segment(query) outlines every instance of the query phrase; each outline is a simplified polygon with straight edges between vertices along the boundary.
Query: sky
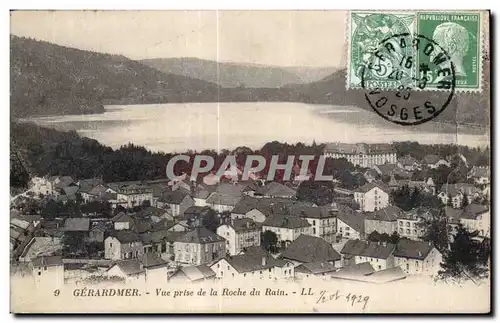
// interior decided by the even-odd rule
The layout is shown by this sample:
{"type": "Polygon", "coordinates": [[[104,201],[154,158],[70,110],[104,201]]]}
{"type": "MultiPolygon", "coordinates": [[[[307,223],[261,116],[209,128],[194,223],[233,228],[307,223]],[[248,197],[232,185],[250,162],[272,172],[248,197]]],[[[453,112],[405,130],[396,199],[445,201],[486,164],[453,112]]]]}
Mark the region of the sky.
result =
{"type": "Polygon", "coordinates": [[[195,57],[203,59],[283,66],[341,66],[345,64],[345,37],[346,11],[341,11],[97,11],[11,11],[11,33],[15,35],[29,37],[71,47],[121,55],[134,59],[181,57],[195,57]]]}

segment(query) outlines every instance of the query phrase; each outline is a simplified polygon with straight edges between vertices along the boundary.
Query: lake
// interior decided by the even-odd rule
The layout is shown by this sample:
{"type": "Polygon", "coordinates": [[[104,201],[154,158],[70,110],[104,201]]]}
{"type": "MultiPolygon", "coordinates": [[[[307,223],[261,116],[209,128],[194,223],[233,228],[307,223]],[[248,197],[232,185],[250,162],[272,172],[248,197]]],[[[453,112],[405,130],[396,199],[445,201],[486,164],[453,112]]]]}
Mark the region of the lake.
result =
{"type": "Polygon", "coordinates": [[[41,125],[63,130],[75,130],[83,136],[93,138],[106,145],[116,148],[129,142],[144,146],[154,151],[181,152],[188,150],[217,149],[233,149],[239,146],[246,146],[255,149],[272,140],[291,143],[301,142],[309,144],[314,140],[318,143],[338,141],[350,143],[367,142],[417,141],[421,143],[455,143],[472,146],[489,146],[489,129],[448,124],[428,123],[416,126],[401,126],[388,122],[374,113],[356,107],[344,106],[310,105],[299,103],[264,102],[241,103],[197,103],[107,106],[104,114],[51,116],[25,119],[41,125]]]}

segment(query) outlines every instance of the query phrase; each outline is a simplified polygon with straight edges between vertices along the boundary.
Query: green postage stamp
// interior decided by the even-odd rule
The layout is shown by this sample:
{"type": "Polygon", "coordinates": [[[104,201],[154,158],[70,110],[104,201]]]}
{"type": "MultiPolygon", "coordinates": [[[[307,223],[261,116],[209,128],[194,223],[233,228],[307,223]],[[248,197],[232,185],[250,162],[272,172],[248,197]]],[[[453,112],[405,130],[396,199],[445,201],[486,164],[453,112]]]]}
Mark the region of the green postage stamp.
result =
{"type": "Polygon", "coordinates": [[[469,11],[439,11],[435,12],[421,11],[351,11],[349,15],[348,28],[348,64],[346,85],[348,89],[373,88],[388,90],[407,87],[430,91],[449,89],[456,91],[481,91],[483,50],[482,28],[483,12],[469,11]],[[442,70],[445,58],[451,70],[448,76],[451,81],[446,86],[443,82],[442,70]],[[382,57],[382,50],[390,54],[382,57]],[[434,65],[435,69],[428,67],[434,65]]]}

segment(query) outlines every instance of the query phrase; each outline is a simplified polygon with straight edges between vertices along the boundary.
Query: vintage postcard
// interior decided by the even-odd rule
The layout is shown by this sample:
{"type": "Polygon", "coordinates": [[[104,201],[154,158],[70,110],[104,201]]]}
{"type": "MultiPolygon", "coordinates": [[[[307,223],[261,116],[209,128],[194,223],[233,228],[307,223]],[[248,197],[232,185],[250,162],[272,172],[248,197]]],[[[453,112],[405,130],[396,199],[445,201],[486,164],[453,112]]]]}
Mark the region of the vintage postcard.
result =
{"type": "Polygon", "coordinates": [[[81,11],[11,11],[10,39],[10,269],[11,313],[30,313],[489,313],[491,309],[491,184],[489,11],[470,10],[242,11],[81,11]]]}

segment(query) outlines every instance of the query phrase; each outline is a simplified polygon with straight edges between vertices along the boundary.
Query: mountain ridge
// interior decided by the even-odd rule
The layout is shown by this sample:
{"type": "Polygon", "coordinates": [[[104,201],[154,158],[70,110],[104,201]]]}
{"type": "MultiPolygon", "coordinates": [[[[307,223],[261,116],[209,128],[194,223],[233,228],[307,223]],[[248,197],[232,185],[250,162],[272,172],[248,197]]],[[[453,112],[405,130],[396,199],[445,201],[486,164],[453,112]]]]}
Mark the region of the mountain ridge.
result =
{"type": "Polygon", "coordinates": [[[187,76],[218,84],[223,87],[232,88],[237,87],[260,88],[278,88],[290,84],[300,84],[318,80],[338,69],[334,67],[321,67],[279,66],[251,63],[229,62],[220,62],[192,57],[175,57],[173,58],[156,58],[140,60],[141,63],[165,73],[187,76]]]}

